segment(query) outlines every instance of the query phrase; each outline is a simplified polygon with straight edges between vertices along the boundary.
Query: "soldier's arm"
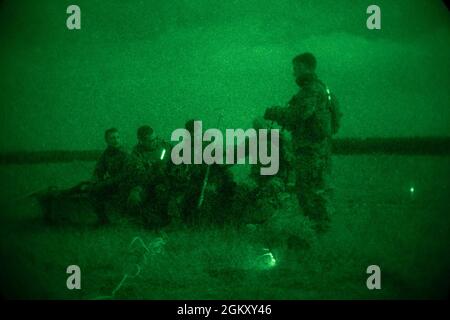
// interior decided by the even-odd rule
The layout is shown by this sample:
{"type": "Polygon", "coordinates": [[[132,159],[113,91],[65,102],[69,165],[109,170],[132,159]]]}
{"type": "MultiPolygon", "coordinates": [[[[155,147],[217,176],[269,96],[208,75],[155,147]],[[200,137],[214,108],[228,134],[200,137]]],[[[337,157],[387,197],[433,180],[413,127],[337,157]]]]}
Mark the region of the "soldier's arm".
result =
{"type": "Polygon", "coordinates": [[[286,107],[273,107],[269,109],[266,113],[265,118],[276,122],[281,126],[289,130],[293,129],[298,126],[302,118],[301,110],[298,106],[294,105],[290,105],[286,107]]]}
{"type": "Polygon", "coordinates": [[[142,161],[136,153],[135,154],[127,155],[124,160],[122,179],[128,184],[130,188],[141,187],[145,185],[146,177],[146,171],[142,161]]]}
{"type": "Polygon", "coordinates": [[[105,163],[104,154],[102,154],[96,164],[93,174],[93,181],[97,182],[102,180],[106,173],[105,171],[106,171],[105,163]]]}
{"type": "Polygon", "coordinates": [[[315,88],[304,88],[301,93],[293,97],[289,103],[287,107],[275,107],[271,108],[269,120],[275,121],[282,126],[288,129],[294,129],[299,126],[302,122],[306,120],[312,116],[316,110],[316,106],[319,101],[320,97],[320,92],[315,88]]]}
{"type": "Polygon", "coordinates": [[[129,203],[136,204],[142,201],[142,196],[144,191],[145,181],[145,169],[142,163],[136,150],[134,148],[131,154],[127,156],[125,163],[125,167],[124,172],[126,183],[129,189],[128,199],[129,203]]]}

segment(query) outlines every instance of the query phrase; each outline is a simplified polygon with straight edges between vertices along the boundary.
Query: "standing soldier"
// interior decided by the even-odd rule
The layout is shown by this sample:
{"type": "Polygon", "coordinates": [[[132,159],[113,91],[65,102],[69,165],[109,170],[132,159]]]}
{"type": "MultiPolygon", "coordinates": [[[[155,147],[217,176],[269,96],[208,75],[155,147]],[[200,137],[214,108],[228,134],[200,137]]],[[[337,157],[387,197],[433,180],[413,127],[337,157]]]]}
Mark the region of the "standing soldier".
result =
{"type": "Polygon", "coordinates": [[[316,58],[310,53],[303,53],[293,58],[293,69],[296,82],[299,87],[298,93],[294,95],[286,107],[272,107],[267,109],[264,117],[269,120],[276,121],[292,133],[292,140],[295,159],[294,165],[296,176],[296,191],[299,204],[303,211],[315,224],[316,230],[320,232],[325,231],[329,227],[330,213],[331,208],[329,202],[330,190],[328,179],[331,172],[331,145],[332,135],[337,133],[341,116],[335,96],[331,94],[326,85],[319,80],[315,72],[316,66],[316,58]]]}

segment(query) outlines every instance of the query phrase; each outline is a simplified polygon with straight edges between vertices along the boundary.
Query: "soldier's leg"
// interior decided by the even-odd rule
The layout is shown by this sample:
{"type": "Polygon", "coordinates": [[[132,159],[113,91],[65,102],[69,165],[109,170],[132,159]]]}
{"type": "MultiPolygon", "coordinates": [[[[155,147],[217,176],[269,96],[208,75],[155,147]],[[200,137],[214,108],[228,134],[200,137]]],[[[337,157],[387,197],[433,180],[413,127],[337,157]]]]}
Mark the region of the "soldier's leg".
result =
{"type": "Polygon", "coordinates": [[[304,215],[310,218],[316,225],[318,230],[325,229],[327,228],[329,220],[329,194],[327,187],[327,176],[328,168],[324,161],[325,159],[319,154],[312,153],[298,156],[296,164],[296,190],[298,201],[304,215]]]}
{"type": "Polygon", "coordinates": [[[145,200],[141,204],[136,207],[135,215],[139,218],[143,226],[150,228],[154,228],[155,221],[154,210],[154,203],[155,193],[154,186],[147,186],[144,192],[145,196],[145,200]]]}
{"type": "Polygon", "coordinates": [[[211,220],[215,223],[219,225],[232,224],[237,222],[236,213],[231,211],[232,207],[231,204],[235,195],[236,189],[236,184],[231,173],[227,170],[224,170],[218,177],[218,184],[217,189],[214,196],[211,200],[214,204],[213,203],[214,210],[211,220]]]}
{"type": "Polygon", "coordinates": [[[312,205],[314,208],[312,215],[318,231],[325,231],[329,228],[331,205],[331,189],[329,185],[329,177],[331,169],[330,162],[331,160],[329,154],[318,154],[315,158],[312,168],[313,172],[311,188],[312,205]]]}
{"type": "Polygon", "coordinates": [[[170,193],[170,189],[168,184],[163,181],[158,184],[155,190],[155,198],[154,209],[156,214],[159,218],[158,228],[164,227],[170,223],[169,209],[170,193]]]}
{"type": "Polygon", "coordinates": [[[100,188],[95,188],[91,190],[89,194],[93,208],[98,218],[98,223],[102,225],[109,223],[109,220],[107,210],[107,204],[111,199],[115,192],[117,192],[115,186],[111,186],[103,186],[100,188]]]}
{"type": "Polygon", "coordinates": [[[198,223],[198,210],[197,206],[200,195],[200,191],[194,189],[190,189],[185,191],[182,198],[181,209],[181,217],[183,222],[187,225],[193,225],[198,223]]]}
{"type": "Polygon", "coordinates": [[[311,156],[302,154],[298,156],[296,160],[295,167],[296,180],[295,189],[298,202],[300,208],[305,216],[311,216],[312,203],[311,190],[312,189],[311,184],[312,180],[311,171],[311,165],[312,161],[311,156]]]}

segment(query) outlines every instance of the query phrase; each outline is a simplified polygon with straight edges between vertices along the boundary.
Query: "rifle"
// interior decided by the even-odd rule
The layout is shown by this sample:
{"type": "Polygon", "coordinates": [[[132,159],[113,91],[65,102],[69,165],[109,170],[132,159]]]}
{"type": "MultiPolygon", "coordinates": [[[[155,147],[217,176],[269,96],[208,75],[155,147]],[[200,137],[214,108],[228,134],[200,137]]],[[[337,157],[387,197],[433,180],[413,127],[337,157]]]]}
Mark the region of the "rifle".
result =
{"type": "MultiPolygon", "coordinates": [[[[210,171],[210,165],[208,165],[206,170],[204,179],[203,180],[202,187],[198,202],[197,207],[197,209],[200,209],[203,203],[204,199],[205,192],[208,182],[210,171]]],[[[223,116],[222,112],[219,116],[217,125],[217,129],[220,125],[221,121],[223,117],[223,116]]]]}

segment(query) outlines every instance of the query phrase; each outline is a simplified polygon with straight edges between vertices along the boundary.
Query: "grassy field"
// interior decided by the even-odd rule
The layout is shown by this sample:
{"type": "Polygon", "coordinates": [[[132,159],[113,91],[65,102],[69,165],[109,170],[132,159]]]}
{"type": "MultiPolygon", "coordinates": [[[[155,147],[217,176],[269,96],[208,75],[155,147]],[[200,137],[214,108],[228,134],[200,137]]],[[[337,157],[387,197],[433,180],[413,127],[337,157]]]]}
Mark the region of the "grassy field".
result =
{"type": "MultiPolygon", "coordinates": [[[[450,168],[450,157],[402,156],[378,156],[337,156],[334,160],[335,211],[330,232],[322,236],[308,238],[313,243],[310,249],[284,252],[274,267],[269,267],[261,258],[263,245],[257,236],[247,228],[195,230],[180,228],[168,229],[163,237],[166,242],[161,252],[149,255],[145,265],[141,260],[145,250],[137,245],[130,251],[129,244],[134,237],[141,237],[147,245],[161,236],[118,220],[113,225],[99,229],[86,225],[77,225],[53,227],[45,225],[40,219],[38,209],[31,199],[24,199],[22,195],[50,185],[69,186],[89,176],[93,163],[84,162],[44,165],[9,165],[0,167],[1,241],[1,287],[3,296],[13,298],[39,298],[92,299],[110,296],[125,274],[136,274],[135,262],[139,262],[142,267],[137,277],[127,279],[116,293],[115,298],[136,299],[339,299],[442,298],[448,296],[450,263],[448,246],[450,242],[449,224],[450,168]],[[71,290],[66,289],[66,267],[73,264],[80,265],[82,277],[82,290],[71,290]],[[366,287],[366,267],[373,264],[381,267],[382,289],[370,291],[366,287]]],[[[288,203],[286,211],[281,212],[281,230],[292,228],[291,218],[296,205],[288,203]]],[[[245,179],[245,172],[238,167],[237,179],[245,179]]],[[[308,234],[307,225],[298,228],[308,234]]],[[[283,237],[280,232],[270,236],[283,237]]]]}

